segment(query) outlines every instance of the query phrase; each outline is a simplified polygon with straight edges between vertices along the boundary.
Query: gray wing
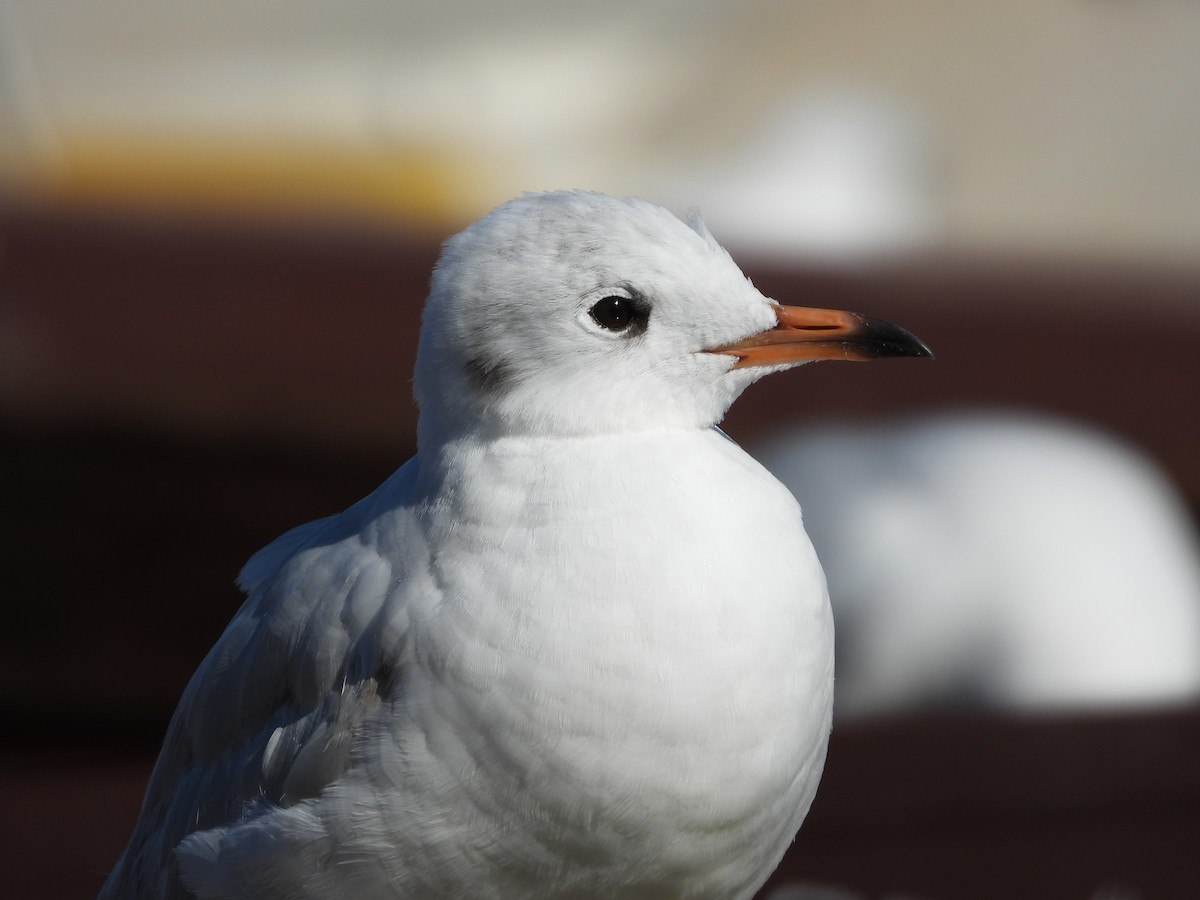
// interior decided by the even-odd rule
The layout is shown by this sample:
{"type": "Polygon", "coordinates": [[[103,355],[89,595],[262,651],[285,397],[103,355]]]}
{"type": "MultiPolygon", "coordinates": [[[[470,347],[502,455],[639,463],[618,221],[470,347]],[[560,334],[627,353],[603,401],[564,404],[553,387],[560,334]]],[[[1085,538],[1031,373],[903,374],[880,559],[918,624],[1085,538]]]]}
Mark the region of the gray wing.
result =
{"type": "Polygon", "coordinates": [[[190,898],[180,879],[175,850],[187,836],[251,817],[260,811],[290,806],[315,795],[346,772],[355,736],[397,690],[397,667],[402,656],[407,612],[398,598],[402,561],[387,548],[404,545],[411,520],[405,504],[415,466],[415,459],[369,497],[340,515],[295,528],[252,557],[238,579],[248,598],[189,682],[171,722],[130,842],[99,896],[103,898],[190,898]]]}

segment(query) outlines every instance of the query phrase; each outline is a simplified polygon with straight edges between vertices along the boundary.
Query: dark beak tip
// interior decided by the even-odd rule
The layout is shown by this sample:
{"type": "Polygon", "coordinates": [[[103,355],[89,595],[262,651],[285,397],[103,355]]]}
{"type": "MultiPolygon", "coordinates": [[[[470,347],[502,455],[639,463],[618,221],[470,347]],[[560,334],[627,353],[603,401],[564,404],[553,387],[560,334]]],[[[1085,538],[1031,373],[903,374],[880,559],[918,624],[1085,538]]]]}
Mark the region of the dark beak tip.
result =
{"type": "Polygon", "coordinates": [[[864,323],[868,332],[879,341],[879,356],[922,358],[934,359],[934,353],[924,342],[908,331],[892,323],[877,319],[867,319],[864,323]]]}
{"type": "Polygon", "coordinates": [[[914,337],[914,343],[909,351],[909,355],[915,358],[919,358],[936,359],[935,355],[929,347],[922,341],[914,337]]]}

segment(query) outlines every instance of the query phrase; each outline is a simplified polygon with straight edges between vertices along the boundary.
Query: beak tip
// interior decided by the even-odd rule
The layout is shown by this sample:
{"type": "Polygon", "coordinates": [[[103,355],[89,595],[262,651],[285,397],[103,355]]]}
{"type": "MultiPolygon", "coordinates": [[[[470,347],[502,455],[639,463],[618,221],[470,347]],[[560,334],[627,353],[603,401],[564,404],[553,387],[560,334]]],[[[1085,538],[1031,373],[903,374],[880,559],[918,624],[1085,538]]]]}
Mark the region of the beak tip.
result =
{"type": "Polygon", "coordinates": [[[913,343],[910,354],[912,357],[919,358],[936,359],[935,355],[928,345],[913,335],[913,343]]]}
{"type": "Polygon", "coordinates": [[[933,359],[934,355],[930,348],[920,339],[905,329],[883,320],[860,316],[863,323],[863,337],[867,338],[865,346],[873,348],[874,354],[867,353],[867,358],[907,357],[933,359]]]}

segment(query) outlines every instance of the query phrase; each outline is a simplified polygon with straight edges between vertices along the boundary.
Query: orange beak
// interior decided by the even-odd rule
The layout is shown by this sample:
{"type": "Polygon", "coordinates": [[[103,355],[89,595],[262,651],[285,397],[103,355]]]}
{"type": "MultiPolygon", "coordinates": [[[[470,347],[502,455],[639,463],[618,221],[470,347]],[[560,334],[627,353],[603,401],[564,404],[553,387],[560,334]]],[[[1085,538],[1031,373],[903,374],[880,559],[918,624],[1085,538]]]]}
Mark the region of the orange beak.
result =
{"type": "Polygon", "coordinates": [[[776,306],[777,323],[776,327],[728,345],[711,349],[707,352],[738,357],[734,368],[787,364],[826,359],[861,361],[889,357],[932,357],[932,353],[924,343],[908,332],[889,322],[845,311],[816,308],[776,306]]]}

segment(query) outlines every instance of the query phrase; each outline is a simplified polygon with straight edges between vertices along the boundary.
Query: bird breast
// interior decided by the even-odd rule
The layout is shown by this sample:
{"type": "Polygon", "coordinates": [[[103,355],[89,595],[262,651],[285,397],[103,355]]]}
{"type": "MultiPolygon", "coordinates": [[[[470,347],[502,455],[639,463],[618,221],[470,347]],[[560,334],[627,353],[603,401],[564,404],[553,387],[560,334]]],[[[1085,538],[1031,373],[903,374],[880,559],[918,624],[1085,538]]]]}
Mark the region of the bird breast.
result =
{"type": "Polygon", "coordinates": [[[476,807],[510,818],[515,804],[542,842],[562,843],[610,830],[614,847],[632,842],[670,856],[666,844],[717,860],[756,842],[782,853],[812,798],[828,732],[833,632],[824,581],[790,494],[751,459],[717,431],[594,438],[507,440],[445,447],[435,463],[422,459],[422,477],[440,500],[420,510],[429,550],[429,602],[412,610],[413,646],[424,648],[410,678],[423,682],[412,694],[433,700],[407,712],[409,725],[439,744],[437,766],[448,770],[424,783],[462,782],[476,807]]]}

